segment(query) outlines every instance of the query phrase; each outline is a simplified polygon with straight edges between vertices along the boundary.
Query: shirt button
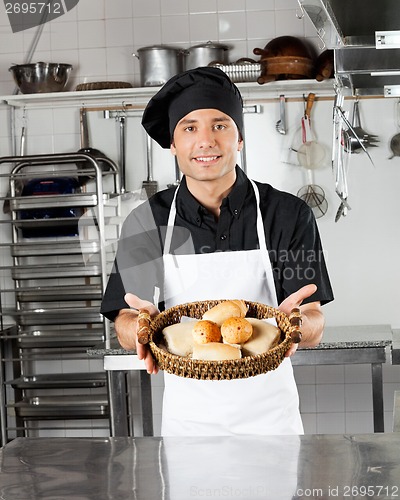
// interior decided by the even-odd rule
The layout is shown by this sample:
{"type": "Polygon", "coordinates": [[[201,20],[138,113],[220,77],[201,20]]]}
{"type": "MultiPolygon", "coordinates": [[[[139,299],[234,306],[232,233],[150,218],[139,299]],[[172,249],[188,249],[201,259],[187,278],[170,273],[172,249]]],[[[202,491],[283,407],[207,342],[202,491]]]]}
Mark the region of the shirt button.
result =
{"type": "Polygon", "coordinates": [[[223,233],[220,237],[221,240],[226,240],[227,238],[228,237],[224,234],[223,233]]]}
{"type": "Polygon", "coordinates": [[[236,208],[233,212],[234,215],[238,215],[239,212],[236,208]]]}

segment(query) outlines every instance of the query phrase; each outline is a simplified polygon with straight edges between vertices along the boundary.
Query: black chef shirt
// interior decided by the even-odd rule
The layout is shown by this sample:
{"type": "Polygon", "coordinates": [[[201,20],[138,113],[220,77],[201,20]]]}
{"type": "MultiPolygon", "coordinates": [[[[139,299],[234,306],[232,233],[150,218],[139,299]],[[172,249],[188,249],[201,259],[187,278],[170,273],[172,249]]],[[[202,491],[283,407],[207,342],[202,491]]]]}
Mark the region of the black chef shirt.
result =
{"type": "MultiPolygon", "coordinates": [[[[264,226],[266,241],[273,272],[278,303],[306,284],[315,283],[319,289],[303,303],[319,301],[323,304],[334,299],[328,275],[316,221],[309,206],[294,195],[277,190],[267,184],[256,182],[260,195],[260,208],[264,226]]],[[[124,223],[113,268],[101,306],[101,313],[113,321],[120,309],[125,308],[124,293],[131,292],[145,300],[153,302],[155,285],[161,291],[159,309],[163,310],[163,276],[162,255],[167,223],[175,188],[171,188],[160,192],[132,211],[124,223]]],[[[248,178],[240,168],[236,167],[237,179],[229,195],[222,201],[219,219],[215,219],[191,194],[183,176],[176,200],[176,216],[170,254],[251,250],[259,248],[256,226],[257,215],[255,193],[248,178]]],[[[231,280],[235,280],[235,272],[233,268],[231,280]]]]}

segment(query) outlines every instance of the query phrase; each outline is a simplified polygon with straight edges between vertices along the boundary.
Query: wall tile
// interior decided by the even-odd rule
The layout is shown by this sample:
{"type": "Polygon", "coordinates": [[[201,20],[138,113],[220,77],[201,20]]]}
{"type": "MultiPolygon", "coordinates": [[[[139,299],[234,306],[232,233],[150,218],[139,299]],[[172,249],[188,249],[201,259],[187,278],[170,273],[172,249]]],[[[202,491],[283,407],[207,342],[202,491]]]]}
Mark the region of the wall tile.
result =
{"type": "Polygon", "coordinates": [[[354,434],[373,433],[373,412],[347,412],[345,422],[345,432],[350,434],[354,434]]]}
{"type": "Polygon", "coordinates": [[[367,364],[355,364],[351,365],[344,365],[345,381],[347,383],[367,383],[365,382],[371,383],[372,378],[371,371],[371,365],[367,364]]]}
{"type": "Polygon", "coordinates": [[[203,0],[200,2],[197,0],[189,0],[189,10],[190,14],[205,13],[214,13],[214,15],[217,11],[217,0],[203,0]]]}
{"type": "Polygon", "coordinates": [[[128,18],[126,19],[117,19],[109,20],[106,24],[106,48],[121,46],[133,46],[133,26],[132,19],[128,18]]]}
{"type": "Polygon", "coordinates": [[[214,41],[219,41],[218,26],[218,21],[217,17],[213,14],[192,14],[189,16],[190,36],[190,43],[200,43],[205,42],[209,40],[214,41]]]}
{"type": "Polygon", "coordinates": [[[132,0],[133,10],[133,17],[152,16],[161,16],[161,0],[145,0],[147,1],[139,0],[132,0]]]}
{"type": "Polygon", "coordinates": [[[316,434],[317,432],[317,417],[315,413],[308,414],[306,413],[302,413],[302,416],[301,414],[304,430],[305,435],[316,434]]]}
{"type": "Polygon", "coordinates": [[[275,12],[276,26],[276,37],[281,36],[288,35],[300,37],[304,37],[304,26],[303,21],[298,19],[296,16],[296,10],[283,10],[275,12]]]}
{"type": "Polygon", "coordinates": [[[162,0],[161,5],[161,16],[166,15],[188,15],[189,11],[189,0],[162,0]]]}
{"type": "Polygon", "coordinates": [[[90,76],[91,81],[95,81],[99,76],[106,75],[107,70],[106,65],[106,52],[104,48],[102,49],[83,49],[79,51],[79,71],[81,75],[89,77],[90,76]]]}
{"type": "Polygon", "coordinates": [[[391,383],[389,382],[398,383],[399,385],[399,390],[400,388],[400,366],[386,364],[382,366],[383,372],[383,379],[385,383],[391,383]]]}
{"type": "Polygon", "coordinates": [[[125,19],[133,17],[133,4],[132,0],[119,0],[115,1],[105,1],[105,19],[109,20],[115,18],[125,18],[125,19]]]}
{"type": "Polygon", "coordinates": [[[349,384],[348,382],[345,386],[345,402],[347,411],[372,411],[372,393],[371,384],[349,384]]]}
{"type": "Polygon", "coordinates": [[[316,413],[316,385],[298,385],[298,389],[300,402],[300,409],[301,413],[316,413]]]}
{"type": "Polygon", "coordinates": [[[275,10],[284,10],[295,9],[298,7],[298,3],[297,0],[275,0],[275,10]]]}
{"type": "Polygon", "coordinates": [[[247,12],[255,10],[275,10],[275,0],[246,0],[246,10],[247,12]]]}
{"type": "Polygon", "coordinates": [[[121,75],[122,81],[130,81],[127,75],[132,75],[134,71],[134,66],[132,52],[132,45],[123,47],[106,48],[107,70],[107,74],[111,76],[116,75],[121,75]]]}
{"type": "Polygon", "coordinates": [[[230,48],[228,52],[228,61],[231,62],[235,62],[239,59],[245,57],[253,57],[248,51],[247,45],[247,41],[243,40],[244,41],[236,41],[233,43],[227,42],[227,44],[230,48]]]}
{"type": "Polygon", "coordinates": [[[218,12],[242,12],[243,15],[245,15],[246,5],[246,0],[217,0],[217,8],[218,12]]]}
{"type": "Polygon", "coordinates": [[[138,48],[145,46],[149,46],[161,44],[161,19],[158,17],[141,17],[133,19],[133,42],[135,47],[138,48]]]}
{"type": "Polygon", "coordinates": [[[52,50],[63,50],[67,47],[74,49],[78,48],[78,23],[74,22],[68,22],[62,23],[60,22],[51,26],[50,41],[52,50]]]}
{"type": "Polygon", "coordinates": [[[344,384],[325,384],[316,386],[317,410],[319,412],[345,412],[345,403],[344,384]]]}
{"type": "Polygon", "coordinates": [[[301,384],[315,384],[316,378],[316,367],[314,366],[294,366],[293,368],[296,382],[298,385],[301,384]]]}
{"type": "Polygon", "coordinates": [[[189,39],[189,21],[188,16],[184,15],[180,16],[163,16],[161,19],[161,40],[163,44],[184,44],[188,43],[189,39]]]}
{"type": "Polygon", "coordinates": [[[220,40],[242,40],[246,39],[246,17],[241,13],[220,13],[218,16],[218,20],[219,34],[220,40]]]}
{"type": "Polygon", "coordinates": [[[345,434],[345,412],[326,413],[322,412],[317,414],[317,434],[345,434]]]}
{"type": "Polygon", "coordinates": [[[400,384],[396,383],[385,383],[383,388],[384,402],[384,407],[386,411],[390,411],[393,412],[394,402],[394,395],[395,391],[399,391],[400,389],[400,384]]]}
{"type": "Polygon", "coordinates": [[[89,21],[80,21],[78,28],[78,41],[80,49],[95,48],[106,47],[106,26],[104,20],[91,20],[89,21]]]}
{"type": "Polygon", "coordinates": [[[104,19],[105,17],[105,0],[85,0],[80,2],[77,6],[77,13],[79,21],[85,20],[104,19]]]}
{"type": "Polygon", "coordinates": [[[334,384],[344,383],[344,369],[343,365],[326,365],[322,366],[316,366],[316,380],[317,384],[323,384],[327,383],[334,384]]]}
{"type": "MultiPolygon", "coordinates": [[[[50,41],[50,26],[47,26],[43,31],[39,39],[35,43],[37,42],[36,48],[36,52],[43,52],[51,50],[50,41]]],[[[23,60],[26,60],[26,57],[31,49],[32,44],[35,39],[35,34],[31,32],[24,32],[23,39],[23,49],[25,54],[23,60]]],[[[32,61],[33,63],[33,58],[32,61]]]]}
{"type": "Polygon", "coordinates": [[[255,11],[251,12],[247,12],[246,18],[247,40],[258,39],[271,39],[275,37],[276,28],[275,15],[274,11],[255,11]]]}
{"type": "Polygon", "coordinates": [[[391,411],[385,411],[384,414],[384,424],[385,432],[393,432],[393,412],[391,411]]]}

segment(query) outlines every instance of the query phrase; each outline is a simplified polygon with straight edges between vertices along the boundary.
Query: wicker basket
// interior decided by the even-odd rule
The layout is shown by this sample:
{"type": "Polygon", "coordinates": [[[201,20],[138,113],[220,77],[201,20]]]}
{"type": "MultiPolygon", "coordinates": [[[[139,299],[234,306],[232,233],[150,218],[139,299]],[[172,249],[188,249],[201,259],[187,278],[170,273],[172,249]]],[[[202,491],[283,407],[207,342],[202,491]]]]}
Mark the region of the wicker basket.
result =
{"type": "Polygon", "coordinates": [[[301,335],[299,329],[301,322],[299,309],[293,310],[290,317],[277,309],[260,303],[245,301],[249,308],[246,316],[260,319],[275,318],[282,334],[280,343],[266,352],[255,356],[247,356],[240,359],[220,361],[195,360],[170,353],[160,346],[163,339],[162,330],[166,327],[180,322],[182,316],[200,319],[205,312],[224,300],[212,300],[187,303],[169,308],[150,321],[145,322],[149,317],[146,310],[143,317],[139,315],[139,321],[144,318],[141,324],[141,333],[145,339],[143,343],[148,340],[151,351],[158,364],[159,368],[169,373],[182,377],[203,380],[226,380],[252,377],[276,369],[283,360],[286,352],[293,342],[299,342],[301,335]]]}

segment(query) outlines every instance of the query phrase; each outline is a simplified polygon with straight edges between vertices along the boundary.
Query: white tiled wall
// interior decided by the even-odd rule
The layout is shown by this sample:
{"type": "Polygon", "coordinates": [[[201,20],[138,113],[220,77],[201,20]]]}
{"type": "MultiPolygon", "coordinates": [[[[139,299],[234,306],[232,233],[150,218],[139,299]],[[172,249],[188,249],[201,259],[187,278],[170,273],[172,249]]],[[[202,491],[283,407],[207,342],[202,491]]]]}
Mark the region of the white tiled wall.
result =
{"type": "MultiPolygon", "coordinates": [[[[141,47],[163,43],[186,48],[209,40],[227,43],[231,46],[230,61],[253,56],[253,48],[264,47],[269,40],[282,35],[307,36],[317,49],[320,44],[308,19],[301,19],[297,0],[80,0],[78,6],[62,17],[44,26],[33,60],[38,60],[72,63],[74,68],[68,89],[73,89],[76,84],[89,81],[122,80],[138,86],[140,81],[139,60],[131,55],[141,47]]],[[[398,231],[400,169],[395,158],[390,163],[387,142],[397,127],[392,102],[363,103],[362,117],[372,131],[381,135],[381,146],[372,152],[376,165],[374,169],[362,154],[354,156],[349,179],[353,209],[346,220],[334,223],[337,201],[328,159],[331,140],[331,103],[318,103],[315,110],[318,138],[328,148],[327,167],[315,173],[316,181],[325,187],[329,204],[328,213],[319,223],[337,301],[326,308],[329,325],[389,323],[394,327],[400,326],[398,284],[400,277],[398,258],[400,247],[398,231]]],[[[370,366],[347,366],[295,367],[295,374],[299,387],[301,406],[306,432],[373,432],[370,366]]],[[[249,176],[295,193],[307,180],[305,173],[282,162],[282,152],[293,139],[293,134],[284,138],[275,133],[275,123],[278,117],[278,104],[265,105],[262,115],[246,116],[249,176]]],[[[27,147],[28,153],[69,152],[79,149],[78,110],[60,109],[29,110],[27,147]]],[[[12,63],[23,63],[37,31],[33,29],[12,34],[4,9],[0,9],[0,95],[11,95],[15,87],[8,69],[12,63]]],[[[138,119],[128,123],[128,189],[137,189],[145,176],[143,138],[138,119]]],[[[99,120],[93,133],[102,150],[112,158],[117,159],[117,139],[115,123],[99,120]]],[[[399,367],[384,366],[384,382],[386,429],[390,432],[393,393],[400,385],[399,367]]],[[[174,169],[169,157],[156,150],[155,172],[162,188],[174,179],[174,169]]],[[[0,156],[11,154],[7,110],[0,108],[0,156]]],[[[159,432],[162,386],[162,375],[153,378],[153,392],[156,432],[159,432]]],[[[294,104],[287,109],[290,131],[297,129],[302,110],[301,104],[294,104]]],[[[1,264],[5,265],[8,258],[4,251],[0,254],[1,264]]],[[[0,237],[3,241],[8,237],[0,224],[0,237]]],[[[0,182],[0,192],[4,194],[6,186],[0,182]]],[[[0,218],[6,217],[0,209],[0,218]]]]}

